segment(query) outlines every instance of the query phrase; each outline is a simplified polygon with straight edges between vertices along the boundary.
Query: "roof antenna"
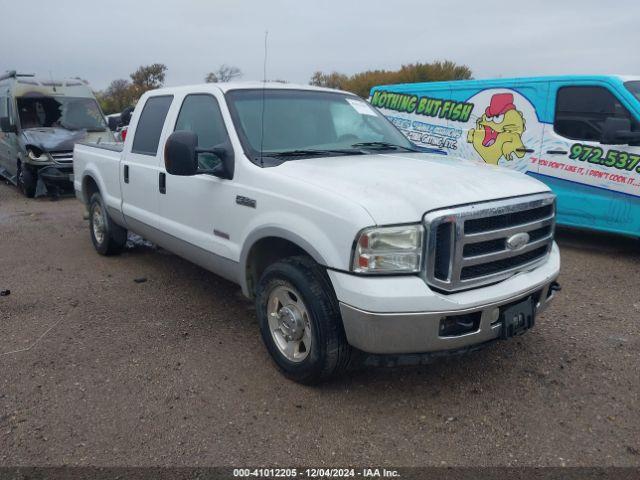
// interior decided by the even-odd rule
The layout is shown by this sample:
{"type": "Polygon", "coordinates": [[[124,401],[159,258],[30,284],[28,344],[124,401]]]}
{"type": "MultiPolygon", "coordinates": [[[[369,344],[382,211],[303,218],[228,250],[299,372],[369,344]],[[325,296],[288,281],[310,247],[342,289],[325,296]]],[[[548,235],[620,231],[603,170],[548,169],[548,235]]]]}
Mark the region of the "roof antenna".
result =
{"type": "Polygon", "coordinates": [[[264,52],[263,75],[262,102],[261,121],[261,136],[260,159],[260,163],[262,167],[264,166],[263,161],[264,129],[265,100],[265,95],[267,76],[267,63],[268,41],[268,30],[265,30],[264,43],[264,52]]]}

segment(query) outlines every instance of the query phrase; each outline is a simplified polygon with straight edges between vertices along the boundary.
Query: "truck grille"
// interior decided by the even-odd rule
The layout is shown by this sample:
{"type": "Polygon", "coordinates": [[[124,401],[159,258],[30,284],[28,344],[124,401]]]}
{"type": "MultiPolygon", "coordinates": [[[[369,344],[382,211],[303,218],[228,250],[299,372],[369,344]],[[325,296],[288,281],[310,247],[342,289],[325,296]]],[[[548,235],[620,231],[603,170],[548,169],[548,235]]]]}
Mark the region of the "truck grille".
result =
{"type": "Polygon", "coordinates": [[[51,152],[50,154],[53,159],[55,163],[63,165],[68,165],[72,164],[73,158],[73,150],[63,151],[51,152]]]}
{"type": "Polygon", "coordinates": [[[424,222],[427,232],[425,281],[436,288],[448,292],[458,291],[501,281],[521,271],[528,270],[545,261],[551,250],[555,226],[555,195],[548,193],[468,205],[430,212],[425,215],[424,222]]]}

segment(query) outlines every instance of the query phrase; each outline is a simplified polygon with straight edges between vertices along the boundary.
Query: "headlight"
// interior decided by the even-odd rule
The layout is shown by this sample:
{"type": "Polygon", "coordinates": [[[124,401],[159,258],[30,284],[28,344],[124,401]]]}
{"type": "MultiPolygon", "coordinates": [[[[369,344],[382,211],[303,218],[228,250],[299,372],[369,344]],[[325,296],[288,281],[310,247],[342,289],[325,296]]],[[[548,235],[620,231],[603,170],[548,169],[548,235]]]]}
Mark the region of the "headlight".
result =
{"type": "Polygon", "coordinates": [[[28,156],[32,161],[39,162],[47,162],[52,161],[52,157],[46,152],[37,152],[33,150],[29,150],[28,152],[28,156]]]}
{"type": "Polygon", "coordinates": [[[358,273],[374,274],[395,273],[415,273],[420,271],[423,247],[423,228],[421,224],[390,227],[372,227],[361,231],[356,239],[355,249],[353,257],[352,270],[358,273]]]}

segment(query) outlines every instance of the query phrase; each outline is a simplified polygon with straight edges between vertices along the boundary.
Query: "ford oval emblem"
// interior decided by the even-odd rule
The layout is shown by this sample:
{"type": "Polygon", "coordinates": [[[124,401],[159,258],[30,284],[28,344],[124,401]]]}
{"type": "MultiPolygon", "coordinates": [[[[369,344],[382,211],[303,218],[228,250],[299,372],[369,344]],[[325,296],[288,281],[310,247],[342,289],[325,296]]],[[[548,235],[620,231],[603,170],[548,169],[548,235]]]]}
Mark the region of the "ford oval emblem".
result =
{"type": "Polygon", "coordinates": [[[506,246],[508,250],[513,251],[518,251],[524,248],[529,242],[530,238],[529,234],[525,232],[521,232],[513,235],[506,240],[506,246]]]}

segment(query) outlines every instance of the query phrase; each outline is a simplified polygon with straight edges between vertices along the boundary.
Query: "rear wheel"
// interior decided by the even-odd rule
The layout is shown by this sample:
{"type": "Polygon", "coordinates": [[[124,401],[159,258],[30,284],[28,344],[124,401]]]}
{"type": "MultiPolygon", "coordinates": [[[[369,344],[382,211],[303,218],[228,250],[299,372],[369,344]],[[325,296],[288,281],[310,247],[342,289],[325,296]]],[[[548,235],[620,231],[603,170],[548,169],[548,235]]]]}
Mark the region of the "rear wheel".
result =
{"type": "Polygon", "coordinates": [[[35,195],[37,183],[37,173],[27,165],[23,165],[21,162],[18,162],[17,171],[17,185],[19,189],[25,196],[32,199],[35,195]]]}
{"type": "Polygon", "coordinates": [[[127,237],[127,230],[113,222],[107,211],[100,194],[96,192],[91,196],[89,204],[89,220],[91,240],[97,252],[103,255],[114,255],[119,253],[125,248],[127,237]]]}
{"type": "Polygon", "coordinates": [[[313,384],[337,375],[347,368],[351,354],[351,348],[346,340],[336,297],[326,272],[309,257],[297,256],[274,263],[265,270],[257,287],[256,304],[262,338],[271,356],[285,376],[300,383],[313,384]]]}

